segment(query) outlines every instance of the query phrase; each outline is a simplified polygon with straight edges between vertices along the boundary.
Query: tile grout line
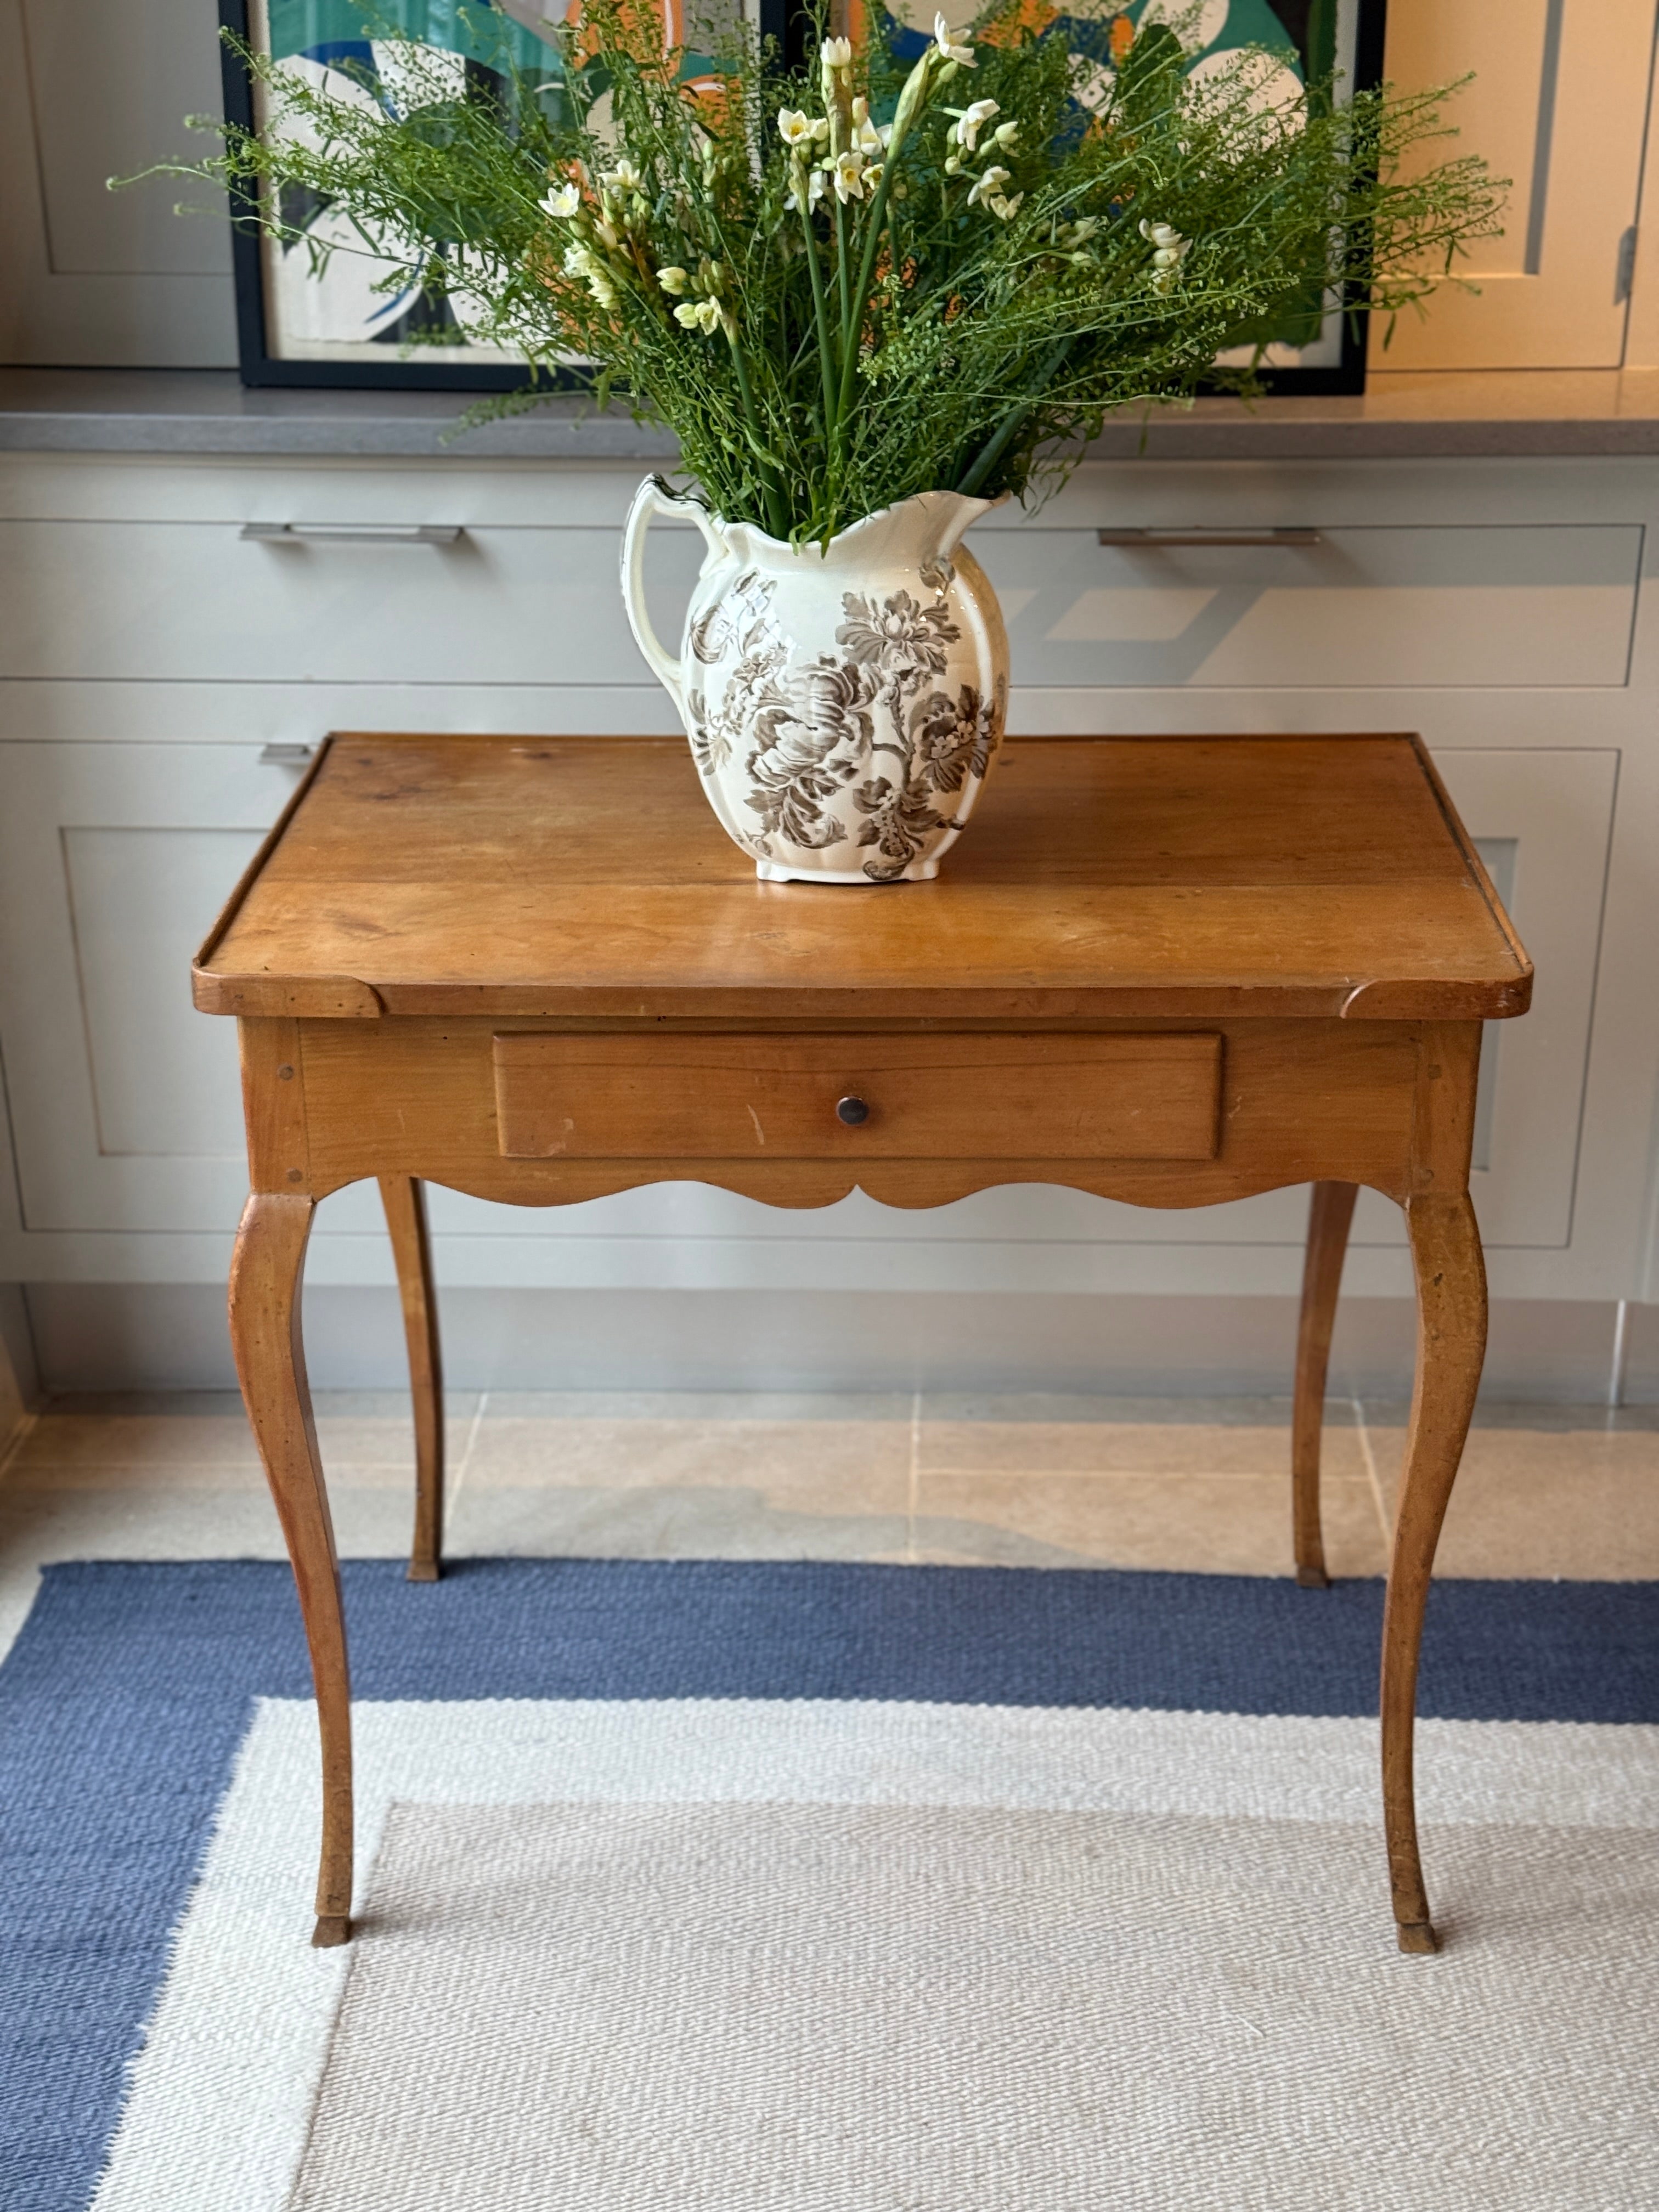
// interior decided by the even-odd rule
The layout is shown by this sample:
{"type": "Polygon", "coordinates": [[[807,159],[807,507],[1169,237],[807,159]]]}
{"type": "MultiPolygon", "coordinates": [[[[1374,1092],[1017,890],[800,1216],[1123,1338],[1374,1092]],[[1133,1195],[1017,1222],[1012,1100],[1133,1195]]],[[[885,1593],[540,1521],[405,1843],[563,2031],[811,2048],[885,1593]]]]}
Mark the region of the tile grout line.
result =
{"type": "Polygon", "coordinates": [[[459,1468],[444,1501],[444,1516],[447,1525],[449,1514],[459,1495],[471,1466],[482,1423],[485,1414],[490,1393],[487,1389],[480,1392],[478,1403],[470,1427],[459,1468]]]}
{"type": "Polygon", "coordinates": [[[922,1393],[918,1389],[913,1393],[910,1426],[910,1441],[907,1504],[907,1562],[912,1565],[919,1564],[917,1533],[920,1477],[920,1449],[921,1419],[922,1393]]]}
{"type": "Polygon", "coordinates": [[[1393,1530],[1390,1517],[1386,1510],[1363,1401],[1357,1396],[1348,1400],[1353,1410],[1370,1488],[1385,1547],[1393,1545],[1393,1530]]]}

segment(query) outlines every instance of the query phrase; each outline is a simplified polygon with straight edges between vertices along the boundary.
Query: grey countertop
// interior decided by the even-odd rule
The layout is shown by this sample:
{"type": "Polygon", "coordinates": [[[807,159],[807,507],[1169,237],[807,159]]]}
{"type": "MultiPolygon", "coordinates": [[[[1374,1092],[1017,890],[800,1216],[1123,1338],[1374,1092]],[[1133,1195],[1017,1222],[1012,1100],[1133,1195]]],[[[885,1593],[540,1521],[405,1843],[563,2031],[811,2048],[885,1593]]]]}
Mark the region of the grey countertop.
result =
{"type": "MultiPolygon", "coordinates": [[[[530,461],[672,460],[678,447],[668,431],[637,425],[620,411],[600,416],[583,398],[555,398],[532,413],[457,433],[469,397],[447,393],[244,388],[233,370],[0,369],[0,451],[239,456],[501,459],[530,461]]],[[[1111,422],[1092,449],[1097,459],[1415,459],[1442,456],[1659,455],[1659,370],[1401,373],[1375,374],[1363,397],[1275,398],[1250,406],[1218,398],[1111,422]]]]}

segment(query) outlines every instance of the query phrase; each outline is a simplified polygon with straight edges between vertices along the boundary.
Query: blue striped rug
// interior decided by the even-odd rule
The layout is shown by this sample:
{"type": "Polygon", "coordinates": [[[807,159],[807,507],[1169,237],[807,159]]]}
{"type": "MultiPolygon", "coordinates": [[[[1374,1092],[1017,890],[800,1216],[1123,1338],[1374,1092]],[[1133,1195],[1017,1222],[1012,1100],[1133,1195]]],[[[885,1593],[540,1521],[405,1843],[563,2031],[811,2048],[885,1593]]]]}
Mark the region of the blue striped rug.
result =
{"type": "MultiPolygon", "coordinates": [[[[1059,1807],[1100,1814],[1129,1804],[1152,1817],[1376,1820],[1371,1745],[1382,1588],[1368,1582],[1307,1594],[1286,1582],[1222,1577],[800,1564],[459,1561],[437,1586],[409,1585],[398,1563],[349,1563],[343,1573],[367,1761],[384,1760],[386,1804],[638,1800],[643,1786],[678,1802],[1059,1807]],[[1250,1774],[1279,1760],[1284,1778],[1257,1802],[1250,1774]]],[[[301,2166],[349,1956],[307,1953],[313,1823],[308,1675],[288,1571],[264,1562],[55,1566],[0,1676],[0,2203],[14,2212],[157,2212],[329,2202],[331,2184],[301,2166]],[[246,1954],[295,1972],[291,2041],[270,2025],[291,2002],[261,1996],[270,2081],[207,2095],[257,2102],[202,2118],[210,2046],[235,2038],[199,1995],[239,1953],[204,1949],[241,1852],[246,1954]],[[191,2153],[166,2133],[184,2085],[197,2097],[191,2153]],[[247,1905],[246,1870],[263,1850],[269,1901],[247,1905]],[[238,2179],[230,2164],[252,2138],[261,2162],[238,2179]]],[[[1487,1770],[1525,1807],[1562,1772],[1565,1820],[1620,1832],[1644,1827],[1659,1713],[1659,1585],[1455,1582],[1436,1586],[1426,1633],[1419,1711],[1437,1722],[1491,1727],[1424,1732],[1431,1895],[1436,1746],[1445,1745],[1442,1819],[1491,1822],[1487,1770]]],[[[436,2205],[411,2179],[383,2195],[356,2180],[338,2204],[436,2205]]],[[[1386,1891],[1379,1847],[1359,1923],[1387,1946],[1386,1891]]],[[[1651,2203],[1659,2175],[1620,2150],[1632,2194],[1584,2201],[1651,2203]]],[[[1078,2206],[1133,2202],[1103,2186],[1078,2206]]],[[[619,2188],[605,2208],[659,2201],[619,2188]]],[[[1456,1943],[1427,1973],[1456,1972],[1456,1943]]]]}

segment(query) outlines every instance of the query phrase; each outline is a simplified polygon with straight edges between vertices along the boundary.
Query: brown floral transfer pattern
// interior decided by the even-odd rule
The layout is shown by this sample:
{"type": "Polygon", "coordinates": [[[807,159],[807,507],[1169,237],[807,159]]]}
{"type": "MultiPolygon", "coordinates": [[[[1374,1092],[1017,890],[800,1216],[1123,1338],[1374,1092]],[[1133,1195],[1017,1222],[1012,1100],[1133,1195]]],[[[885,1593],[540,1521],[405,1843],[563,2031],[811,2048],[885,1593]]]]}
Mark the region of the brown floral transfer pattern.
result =
{"type": "Polygon", "coordinates": [[[856,840],[865,876],[876,882],[896,880],[937,832],[963,826],[938,804],[986,775],[1002,734],[1001,705],[963,683],[954,698],[935,687],[961,635],[943,602],[925,606],[903,589],[882,599],[847,592],[835,641],[844,650],[792,668],[789,645],[771,610],[775,583],[747,570],[690,632],[693,661],[709,668],[736,659],[713,710],[699,682],[687,687],[691,744],[701,775],[711,780],[746,742],[747,805],[759,818],[760,829],[743,840],[760,858],[778,859],[772,840],[816,852],[848,841],[849,831],[832,804],[848,788],[861,823],[856,840]]]}

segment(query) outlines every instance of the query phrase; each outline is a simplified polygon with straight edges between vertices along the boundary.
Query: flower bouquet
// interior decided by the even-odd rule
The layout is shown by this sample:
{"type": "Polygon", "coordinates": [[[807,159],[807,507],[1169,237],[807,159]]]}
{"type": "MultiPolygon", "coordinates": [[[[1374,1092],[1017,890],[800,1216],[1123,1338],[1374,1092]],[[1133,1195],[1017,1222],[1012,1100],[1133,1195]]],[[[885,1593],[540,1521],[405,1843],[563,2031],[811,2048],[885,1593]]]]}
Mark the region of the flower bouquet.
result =
{"type": "Polygon", "coordinates": [[[963,32],[939,17],[927,52],[906,67],[880,42],[824,36],[809,68],[791,71],[743,28],[699,30],[699,54],[664,50],[659,21],[635,0],[587,0],[544,77],[504,64],[481,93],[405,39],[371,91],[346,69],[317,81],[246,53],[261,83],[264,122],[191,173],[228,182],[267,232],[317,252],[296,208],[331,201],[392,269],[386,283],[442,291],[462,329],[551,373],[576,360],[593,366],[597,395],[672,428],[694,494],[642,485],[625,538],[624,578],[635,636],[681,710],[716,812],[766,874],[865,882],[933,874],[994,761],[1006,692],[1006,644],[992,588],[959,540],[988,505],[1053,488],[1112,409],[1185,398],[1297,301],[1395,314],[1449,278],[1465,243],[1493,230],[1499,193],[1478,160],[1425,158],[1440,127],[1436,98],[1286,85],[1278,61],[1249,49],[1194,77],[1175,21],[1102,15],[1100,59],[1079,54],[1023,0],[995,0],[963,32]],[[700,524],[710,548],[677,659],[653,636],[639,591],[645,524],[666,504],[700,524]]]}

